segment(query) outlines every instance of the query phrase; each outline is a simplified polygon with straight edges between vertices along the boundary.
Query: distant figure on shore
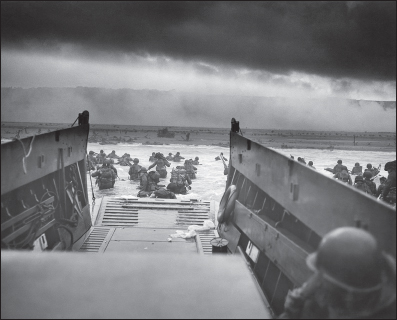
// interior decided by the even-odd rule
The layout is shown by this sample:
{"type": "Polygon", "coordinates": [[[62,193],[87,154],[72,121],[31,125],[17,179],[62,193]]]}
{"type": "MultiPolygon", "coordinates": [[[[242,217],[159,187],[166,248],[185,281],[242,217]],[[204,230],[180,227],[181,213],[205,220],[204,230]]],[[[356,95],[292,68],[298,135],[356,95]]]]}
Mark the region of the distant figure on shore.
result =
{"type": "Polygon", "coordinates": [[[365,184],[366,183],[370,190],[372,195],[376,196],[376,184],[371,180],[372,176],[371,172],[367,171],[366,170],[363,174],[365,184]]]}
{"type": "Polygon", "coordinates": [[[313,161],[309,161],[308,164],[309,167],[313,169],[317,169],[313,166],[313,161]]]}
{"type": "Polygon", "coordinates": [[[342,171],[337,173],[332,177],[350,185],[352,185],[352,181],[351,177],[348,172],[347,170],[342,170],[342,171]]]}
{"type": "Polygon", "coordinates": [[[139,163],[139,159],[138,158],[134,158],[133,160],[133,164],[131,165],[128,174],[129,172],[129,179],[132,180],[138,180],[139,178],[139,171],[140,171],[142,167],[137,163],[139,163]]]}
{"type": "Polygon", "coordinates": [[[173,160],[175,162],[179,162],[183,159],[186,159],[180,155],[180,152],[177,152],[174,157],[173,160]]]}
{"type": "Polygon", "coordinates": [[[172,161],[173,161],[173,158],[172,153],[168,153],[170,154],[166,157],[167,160],[172,161]]]}
{"type": "Polygon", "coordinates": [[[157,159],[155,157],[156,153],[154,152],[152,152],[152,154],[149,159],[150,162],[153,162],[157,159]]]}
{"type": "Polygon", "coordinates": [[[351,174],[356,175],[362,175],[362,166],[360,166],[360,165],[358,162],[354,164],[356,165],[352,168],[351,173],[351,174]]]}
{"type": "Polygon", "coordinates": [[[190,136],[190,132],[189,131],[186,135],[186,141],[189,141],[190,136]]]}

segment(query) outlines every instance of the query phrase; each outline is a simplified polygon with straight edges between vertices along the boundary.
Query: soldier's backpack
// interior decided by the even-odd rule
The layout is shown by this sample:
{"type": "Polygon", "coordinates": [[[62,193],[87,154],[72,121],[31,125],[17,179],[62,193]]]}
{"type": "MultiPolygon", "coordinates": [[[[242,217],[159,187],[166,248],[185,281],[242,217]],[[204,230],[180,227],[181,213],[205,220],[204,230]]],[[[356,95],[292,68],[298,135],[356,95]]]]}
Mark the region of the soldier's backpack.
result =
{"type": "Polygon", "coordinates": [[[180,186],[184,186],[185,184],[185,179],[183,174],[178,170],[173,169],[171,173],[171,175],[170,182],[175,184],[179,187],[180,186]]]}
{"type": "Polygon", "coordinates": [[[166,188],[161,188],[158,190],[154,191],[154,193],[157,198],[172,199],[176,199],[176,197],[174,193],[170,191],[165,189],[166,188]]]}

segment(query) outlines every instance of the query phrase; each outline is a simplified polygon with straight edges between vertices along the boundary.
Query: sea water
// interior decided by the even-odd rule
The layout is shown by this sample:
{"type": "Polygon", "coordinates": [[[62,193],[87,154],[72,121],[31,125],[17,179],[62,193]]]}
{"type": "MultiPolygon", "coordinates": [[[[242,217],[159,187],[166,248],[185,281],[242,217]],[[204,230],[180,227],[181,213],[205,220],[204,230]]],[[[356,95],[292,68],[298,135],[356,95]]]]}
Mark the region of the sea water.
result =
{"type": "MultiPolygon", "coordinates": [[[[170,153],[174,155],[178,152],[186,159],[193,159],[198,156],[200,165],[195,165],[197,169],[196,179],[192,179],[191,190],[185,195],[177,195],[177,199],[190,200],[188,199],[207,200],[215,200],[219,203],[225,190],[227,177],[224,173],[224,166],[221,160],[214,160],[222,152],[229,161],[229,148],[214,146],[208,146],[180,145],[176,144],[164,145],[123,144],[111,145],[101,145],[97,143],[88,143],[88,151],[93,151],[97,153],[102,149],[107,155],[114,150],[117,156],[121,156],[128,152],[132,158],[138,158],[140,165],[147,168],[153,163],[148,160],[152,153],[162,152],[165,157],[170,153]]],[[[388,173],[383,170],[386,162],[392,161],[396,158],[395,153],[391,152],[358,151],[338,150],[298,149],[281,149],[271,148],[287,157],[294,156],[295,160],[299,157],[305,158],[306,163],[313,160],[314,166],[319,173],[332,178],[332,174],[324,169],[334,167],[340,158],[350,171],[357,161],[365,170],[367,163],[371,163],[374,168],[381,164],[381,170],[380,174],[387,177],[388,173]]],[[[136,196],[139,191],[137,188],[139,181],[129,181],[128,176],[129,166],[114,165],[118,172],[119,179],[116,178],[116,182],[113,189],[100,190],[95,184],[96,178],[88,179],[89,198],[91,198],[93,189],[95,199],[105,196],[136,196]],[[94,188],[91,190],[91,181],[94,188]]],[[[168,186],[172,168],[183,165],[184,159],[180,162],[174,162],[170,161],[171,166],[167,168],[168,173],[166,178],[160,178],[160,185],[168,186]]],[[[151,170],[155,170],[154,166],[151,170]]]]}

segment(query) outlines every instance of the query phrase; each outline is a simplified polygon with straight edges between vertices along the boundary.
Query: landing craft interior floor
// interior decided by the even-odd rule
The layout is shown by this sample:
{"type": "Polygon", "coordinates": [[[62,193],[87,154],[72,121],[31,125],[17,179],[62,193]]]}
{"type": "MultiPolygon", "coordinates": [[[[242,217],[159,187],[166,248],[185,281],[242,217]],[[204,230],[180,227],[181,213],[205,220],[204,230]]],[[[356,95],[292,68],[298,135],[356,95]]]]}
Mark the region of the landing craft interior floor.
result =
{"type": "Polygon", "coordinates": [[[111,197],[103,197],[95,207],[93,217],[94,225],[83,239],[79,240],[74,246],[74,251],[98,253],[126,251],[131,252],[159,252],[191,254],[212,254],[212,247],[209,241],[218,236],[217,230],[198,231],[196,237],[187,239],[170,237],[178,230],[187,231],[188,226],[193,225],[202,226],[205,220],[213,220],[214,213],[218,205],[215,201],[206,201],[167,199],[111,197]]]}

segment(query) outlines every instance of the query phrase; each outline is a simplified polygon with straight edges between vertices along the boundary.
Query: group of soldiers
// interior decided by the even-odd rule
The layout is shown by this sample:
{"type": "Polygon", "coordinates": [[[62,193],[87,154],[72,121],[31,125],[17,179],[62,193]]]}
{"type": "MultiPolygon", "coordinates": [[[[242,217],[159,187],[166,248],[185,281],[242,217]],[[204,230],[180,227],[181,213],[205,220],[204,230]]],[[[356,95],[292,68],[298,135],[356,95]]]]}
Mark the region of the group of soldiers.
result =
{"type": "Polygon", "coordinates": [[[379,180],[380,184],[378,188],[373,180],[380,173],[381,165],[379,164],[378,168],[373,167],[372,164],[368,163],[363,173],[362,168],[359,163],[355,163],[355,166],[349,171],[347,167],[342,164],[342,160],[338,160],[336,166],[332,169],[326,168],[334,174],[333,178],[337,179],[354,187],[363,192],[378,198],[392,205],[396,203],[396,160],[389,162],[385,164],[384,170],[388,172],[388,178],[380,177],[379,180]],[[351,175],[355,175],[354,182],[352,180],[351,175]]]}
{"type": "Polygon", "coordinates": [[[137,196],[142,197],[154,196],[161,198],[167,198],[176,199],[175,194],[186,194],[187,190],[191,189],[192,179],[196,179],[197,167],[194,165],[199,165],[199,156],[194,159],[186,159],[178,152],[173,156],[171,152],[166,158],[161,152],[153,152],[149,159],[152,164],[147,168],[140,165],[138,158],[131,158],[130,154],[126,153],[122,156],[116,155],[114,149],[108,156],[102,150],[97,155],[94,151],[90,151],[87,160],[87,170],[96,170],[90,175],[97,178],[97,183],[100,190],[105,189],[113,188],[118,175],[117,170],[113,164],[118,164],[122,166],[129,166],[129,180],[140,182],[138,189],[140,189],[137,196]],[[171,166],[170,161],[179,162],[184,159],[184,164],[172,169],[170,182],[165,189],[165,185],[159,185],[160,178],[166,178],[168,173],[166,168],[171,166]],[[155,167],[155,170],[149,170],[155,167]]]}

